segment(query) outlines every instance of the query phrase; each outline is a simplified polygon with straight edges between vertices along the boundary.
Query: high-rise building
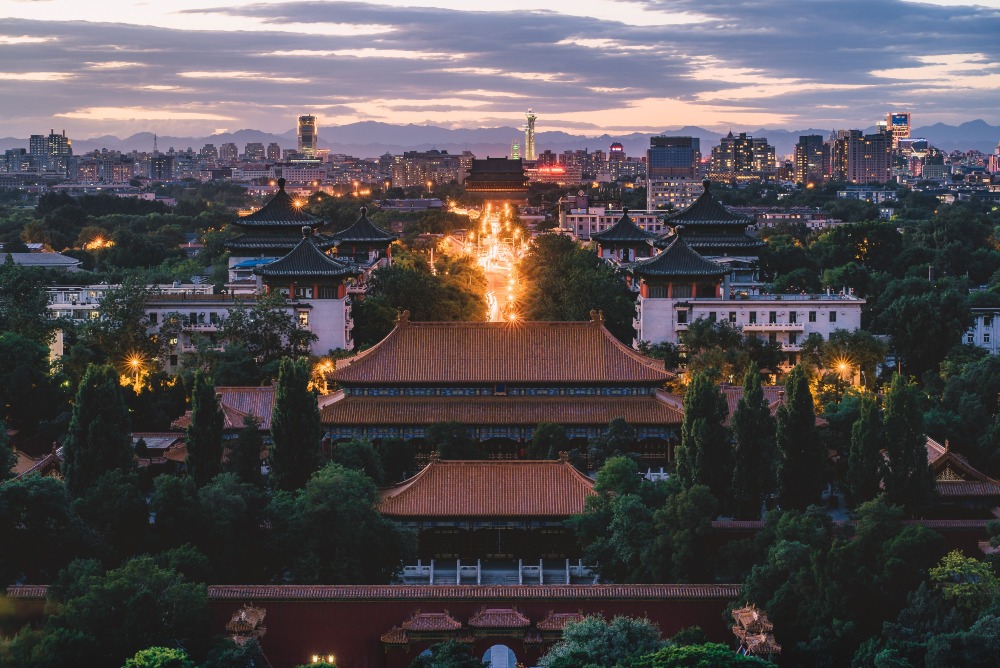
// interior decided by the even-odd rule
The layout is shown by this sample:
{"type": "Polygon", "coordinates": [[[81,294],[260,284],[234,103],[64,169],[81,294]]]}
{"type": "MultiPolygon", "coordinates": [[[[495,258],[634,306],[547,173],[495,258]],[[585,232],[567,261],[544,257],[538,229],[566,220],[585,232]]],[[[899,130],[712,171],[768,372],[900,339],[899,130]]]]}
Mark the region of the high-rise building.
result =
{"type": "Polygon", "coordinates": [[[219,153],[216,147],[212,144],[208,143],[199,151],[200,156],[204,159],[209,160],[215,160],[219,158],[219,153]]]}
{"type": "Polygon", "coordinates": [[[245,152],[244,154],[247,161],[261,161],[265,159],[265,149],[263,143],[257,142],[248,142],[245,147],[245,152]]]}
{"type": "Polygon", "coordinates": [[[886,129],[892,136],[892,148],[895,149],[899,147],[899,141],[910,137],[911,123],[911,116],[909,112],[889,112],[886,117],[886,129]]]}
{"type": "Polygon", "coordinates": [[[852,135],[847,139],[847,167],[846,180],[857,184],[876,183],[885,183],[891,180],[892,168],[892,134],[887,132],[870,135],[864,135],[859,131],[852,131],[852,135]]]}
{"type": "Polygon", "coordinates": [[[221,162],[230,163],[236,162],[238,158],[238,149],[234,142],[227,142],[222,144],[219,150],[219,159],[221,162]]]}
{"type": "Polygon", "coordinates": [[[702,191],[700,180],[700,167],[701,155],[699,138],[686,136],[657,136],[650,139],[650,147],[647,151],[647,209],[670,208],[679,209],[691,205],[702,191]]]}
{"type": "Polygon", "coordinates": [[[823,184],[830,168],[830,153],[829,146],[825,144],[821,135],[806,135],[799,137],[799,142],[795,145],[794,154],[794,181],[806,186],[823,184]]]}
{"type": "Polygon", "coordinates": [[[536,159],[535,136],[535,124],[537,117],[530,108],[526,115],[525,135],[524,160],[533,161],[536,159]]]}
{"type": "Polygon", "coordinates": [[[267,146],[266,153],[266,159],[270,161],[279,161],[281,158],[281,148],[279,144],[272,142],[267,146]]]}
{"type": "Polygon", "coordinates": [[[310,158],[315,157],[317,149],[317,142],[318,138],[316,117],[312,115],[304,115],[298,117],[298,152],[304,156],[310,158]]]}
{"type": "Polygon", "coordinates": [[[775,148],[767,143],[767,139],[763,137],[752,137],[743,132],[736,136],[730,131],[711,152],[710,173],[717,178],[741,180],[772,177],[776,171],[775,148]]]}
{"type": "Polygon", "coordinates": [[[449,184],[453,181],[461,182],[466,174],[460,156],[450,154],[446,151],[432,150],[423,152],[417,151],[407,151],[401,156],[394,156],[394,162],[392,166],[392,186],[406,188],[417,187],[424,188],[428,181],[435,185],[449,184]]]}

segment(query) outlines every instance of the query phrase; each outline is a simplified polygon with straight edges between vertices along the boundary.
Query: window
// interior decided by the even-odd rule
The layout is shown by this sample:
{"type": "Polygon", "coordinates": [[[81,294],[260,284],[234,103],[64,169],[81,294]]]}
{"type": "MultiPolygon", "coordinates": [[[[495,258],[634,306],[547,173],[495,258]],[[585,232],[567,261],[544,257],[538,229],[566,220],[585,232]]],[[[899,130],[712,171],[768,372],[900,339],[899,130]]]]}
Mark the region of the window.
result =
{"type": "Polygon", "coordinates": [[[817,322],[817,312],[815,311],[809,311],[808,316],[808,321],[811,323],[817,322]]]}
{"type": "Polygon", "coordinates": [[[660,285],[649,285],[649,298],[663,299],[667,298],[667,290],[666,286],[660,285]]]}
{"type": "Polygon", "coordinates": [[[500,396],[506,396],[506,383],[496,383],[494,386],[494,394],[500,396]]]}
{"type": "Polygon", "coordinates": [[[150,312],[148,315],[149,319],[149,323],[152,325],[157,325],[158,323],[158,313],[156,312],[150,312]]]}
{"type": "Polygon", "coordinates": [[[736,323],[736,312],[729,312],[728,315],[728,319],[730,323],[736,323]]]}
{"type": "Polygon", "coordinates": [[[173,354],[169,356],[169,365],[172,366],[177,366],[178,362],[178,356],[175,354],[173,354]]]}
{"type": "Polygon", "coordinates": [[[313,299],[313,287],[296,287],[295,292],[295,297],[301,299],[313,299]]]}
{"type": "Polygon", "coordinates": [[[309,311],[305,310],[301,310],[297,312],[299,325],[306,328],[309,324],[309,311]]]}
{"type": "Polygon", "coordinates": [[[757,313],[752,311],[748,313],[749,319],[749,323],[754,325],[757,321],[757,313]]]}
{"type": "Polygon", "coordinates": [[[789,345],[796,345],[797,343],[797,333],[795,332],[790,332],[788,335],[788,341],[789,345]]]}
{"type": "Polygon", "coordinates": [[[190,312],[189,315],[188,323],[192,325],[196,324],[197,322],[197,317],[198,319],[197,313],[193,312],[190,312]]]}
{"type": "Polygon", "coordinates": [[[967,340],[967,344],[974,344],[974,334],[968,332],[966,342],[967,340]]]}
{"type": "Polygon", "coordinates": [[[673,287],[673,298],[690,298],[692,294],[692,290],[691,285],[676,285],[676,283],[673,287]]]}
{"type": "Polygon", "coordinates": [[[770,311],[769,314],[769,318],[768,322],[771,324],[776,324],[777,322],[777,312],[775,311],[770,311]]]}
{"type": "Polygon", "coordinates": [[[717,321],[716,312],[713,311],[708,313],[708,320],[713,323],[717,321]]]}
{"type": "Polygon", "coordinates": [[[990,338],[991,340],[990,333],[986,331],[983,335],[983,343],[986,344],[990,343],[990,338]]]}
{"type": "Polygon", "coordinates": [[[217,312],[210,312],[209,315],[210,323],[213,324],[218,324],[219,322],[219,317],[217,312]]]}
{"type": "Polygon", "coordinates": [[[834,309],[829,312],[829,322],[833,323],[837,322],[837,313],[834,309]]]}
{"type": "Polygon", "coordinates": [[[677,313],[677,320],[678,324],[687,324],[687,316],[688,314],[686,310],[679,310],[677,313]]]}
{"type": "Polygon", "coordinates": [[[983,317],[983,326],[986,327],[991,327],[992,325],[993,316],[991,315],[987,315],[983,317]]]}
{"type": "Polygon", "coordinates": [[[797,323],[797,312],[793,311],[792,311],[788,313],[789,319],[789,323],[793,324],[797,323]]]}
{"type": "Polygon", "coordinates": [[[777,343],[777,333],[775,332],[770,332],[769,335],[769,341],[772,345],[773,344],[777,343]]]}
{"type": "Polygon", "coordinates": [[[319,299],[337,299],[337,286],[320,286],[318,296],[319,299]]]}

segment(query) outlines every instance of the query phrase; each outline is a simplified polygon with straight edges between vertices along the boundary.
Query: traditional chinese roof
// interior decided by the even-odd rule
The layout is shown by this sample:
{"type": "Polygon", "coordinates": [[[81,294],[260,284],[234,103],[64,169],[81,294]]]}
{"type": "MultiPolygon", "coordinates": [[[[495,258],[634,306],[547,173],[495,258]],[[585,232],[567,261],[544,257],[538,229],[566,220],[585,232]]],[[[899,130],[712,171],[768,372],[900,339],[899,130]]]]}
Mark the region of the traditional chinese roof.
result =
{"type": "Polygon", "coordinates": [[[354,358],[353,362],[332,372],[331,380],[346,384],[385,385],[496,383],[595,383],[600,384],[661,383],[674,377],[664,369],[663,362],[640,354],[616,340],[603,326],[601,316],[595,315],[593,322],[522,322],[513,324],[486,322],[410,322],[405,312],[393,330],[381,342],[354,358]]]}
{"type": "Polygon", "coordinates": [[[468,625],[473,628],[516,629],[529,627],[531,623],[529,619],[522,614],[515,608],[484,608],[479,612],[469,619],[468,625]]]}
{"type": "Polygon", "coordinates": [[[685,277],[697,276],[714,277],[722,276],[727,273],[727,269],[716,263],[703,257],[689,246],[684,238],[675,234],[671,243],[661,252],[651,258],[637,261],[631,270],[633,274],[640,276],[685,277]]]}
{"type": "Polygon", "coordinates": [[[322,251],[312,237],[311,230],[304,226],[302,239],[287,255],[271,263],[254,268],[252,273],[267,278],[290,277],[311,277],[326,278],[351,276],[359,273],[352,263],[331,257],[322,251]]]}
{"type": "Polygon", "coordinates": [[[361,215],[356,222],[344,230],[331,236],[338,245],[346,242],[353,243],[383,243],[387,245],[398,239],[398,235],[389,232],[377,226],[368,219],[366,207],[362,207],[360,211],[361,215]]]}
{"type": "Polygon", "coordinates": [[[395,626],[379,637],[382,643],[392,645],[403,645],[408,644],[409,640],[405,631],[401,627],[395,626]]]}
{"type": "Polygon", "coordinates": [[[517,460],[503,461],[450,461],[432,460],[424,469],[408,480],[383,490],[379,504],[380,513],[390,517],[560,517],[582,512],[586,497],[593,495],[593,482],[564,460],[546,461],[517,460]]]}
{"type": "Polygon", "coordinates": [[[935,477],[937,490],[940,496],[952,498],[960,497],[1000,497],[1000,481],[995,480],[971,466],[965,458],[951,451],[947,443],[943,446],[932,439],[927,438],[928,463],[935,477]]]}
{"type": "Polygon", "coordinates": [[[461,622],[453,618],[448,612],[422,613],[418,611],[411,619],[402,623],[402,629],[411,632],[421,632],[452,631],[460,629],[462,626],[461,622]]]}
{"type": "Polygon", "coordinates": [[[304,225],[315,227],[321,226],[323,221],[303,211],[301,206],[296,206],[295,202],[285,190],[285,179],[281,178],[277,181],[279,190],[265,205],[255,212],[243,217],[238,218],[235,222],[240,227],[287,227],[298,228],[304,225]]]}
{"type": "MultiPolygon", "coordinates": [[[[225,247],[231,251],[275,251],[284,254],[292,250],[299,242],[300,238],[299,234],[257,232],[253,231],[238,236],[225,242],[225,247]]],[[[328,250],[336,245],[335,241],[329,236],[313,233],[315,244],[322,250],[328,250]]]]}
{"type": "MultiPolygon", "coordinates": [[[[700,253],[715,254],[721,251],[757,251],[767,243],[745,233],[735,234],[714,234],[706,233],[702,234],[692,231],[685,231],[684,235],[685,241],[689,246],[700,253]]],[[[669,246],[677,235],[672,231],[660,237],[654,242],[655,246],[662,248],[669,246]]]]}
{"type": "Polygon", "coordinates": [[[585,615],[581,612],[565,613],[558,613],[550,611],[547,616],[536,624],[536,628],[540,631],[562,632],[568,623],[582,621],[585,615]]]}
{"type": "MultiPolygon", "coordinates": [[[[741,584],[600,584],[596,585],[527,585],[514,587],[506,585],[212,585],[207,588],[209,601],[234,600],[262,601],[413,600],[546,600],[705,600],[731,600],[737,597],[741,588],[741,584]]],[[[7,596],[16,599],[37,600],[46,598],[47,585],[12,585],[7,588],[7,596]]],[[[986,526],[983,520],[978,526],[986,526]]]]}
{"type": "Polygon", "coordinates": [[[753,222],[751,218],[732,212],[717,201],[710,192],[710,181],[706,179],[703,183],[704,191],[694,203],[679,212],[666,216],[664,222],[672,226],[684,224],[692,229],[703,226],[741,226],[745,228],[753,222]]]}
{"type": "Polygon", "coordinates": [[[679,425],[683,419],[682,410],[653,396],[633,397],[530,397],[378,397],[340,395],[321,408],[321,422],[330,425],[366,427],[376,425],[420,426],[445,421],[454,421],[470,426],[503,424],[533,426],[545,421],[566,426],[581,425],[606,426],[612,418],[623,417],[629,424],[640,426],[679,425]]]}
{"type": "MultiPolygon", "coordinates": [[[[260,431],[265,432],[270,431],[271,414],[273,410],[275,398],[275,385],[257,387],[223,386],[215,388],[218,399],[224,415],[224,430],[241,430],[244,426],[244,418],[251,415],[255,417],[259,424],[260,431]]],[[[171,426],[177,429],[186,429],[192,420],[189,410],[184,415],[174,421],[171,426]]]]}
{"type": "Polygon", "coordinates": [[[613,226],[602,232],[591,234],[591,239],[597,241],[602,244],[632,242],[648,242],[656,238],[656,235],[645,231],[636,225],[628,215],[628,209],[625,208],[621,217],[613,226]]]}

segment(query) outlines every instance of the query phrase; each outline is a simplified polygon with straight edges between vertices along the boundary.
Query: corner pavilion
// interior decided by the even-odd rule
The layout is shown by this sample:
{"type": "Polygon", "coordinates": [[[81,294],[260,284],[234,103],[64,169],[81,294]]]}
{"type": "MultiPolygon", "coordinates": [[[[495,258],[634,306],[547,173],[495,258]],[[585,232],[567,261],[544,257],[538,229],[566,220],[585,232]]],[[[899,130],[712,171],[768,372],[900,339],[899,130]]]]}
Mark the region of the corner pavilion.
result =
{"type": "Polygon", "coordinates": [[[493,459],[519,459],[539,422],[563,425],[570,439],[586,439],[602,434],[612,419],[622,417],[635,431],[636,449],[651,463],[669,460],[683,419],[679,399],[662,388],[674,375],[666,371],[662,361],[646,357],[616,340],[604,326],[601,314],[593,313],[590,322],[411,322],[404,311],[387,338],[328,375],[339,389],[324,399],[320,417],[330,441],[358,438],[372,440],[399,438],[411,442],[424,459],[432,452],[424,440],[429,425],[451,421],[466,425],[493,459]]]}

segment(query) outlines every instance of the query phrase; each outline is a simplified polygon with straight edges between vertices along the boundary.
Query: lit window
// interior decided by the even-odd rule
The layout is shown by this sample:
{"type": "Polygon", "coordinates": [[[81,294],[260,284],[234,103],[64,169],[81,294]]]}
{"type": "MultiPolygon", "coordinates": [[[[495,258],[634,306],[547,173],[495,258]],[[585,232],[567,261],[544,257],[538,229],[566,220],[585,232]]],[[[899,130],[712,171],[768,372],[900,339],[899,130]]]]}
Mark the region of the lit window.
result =
{"type": "Polygon", "coordinates": [[[300,326],[307,327],[309,324],[309,312],[305,310],[301,310],[303,311],[298,311],[298,321],[300,326]]]}

